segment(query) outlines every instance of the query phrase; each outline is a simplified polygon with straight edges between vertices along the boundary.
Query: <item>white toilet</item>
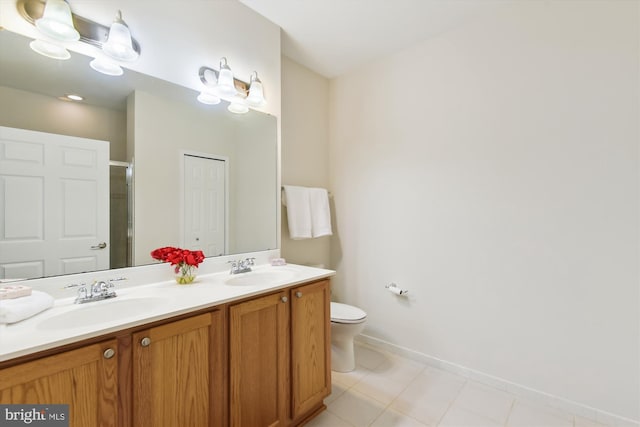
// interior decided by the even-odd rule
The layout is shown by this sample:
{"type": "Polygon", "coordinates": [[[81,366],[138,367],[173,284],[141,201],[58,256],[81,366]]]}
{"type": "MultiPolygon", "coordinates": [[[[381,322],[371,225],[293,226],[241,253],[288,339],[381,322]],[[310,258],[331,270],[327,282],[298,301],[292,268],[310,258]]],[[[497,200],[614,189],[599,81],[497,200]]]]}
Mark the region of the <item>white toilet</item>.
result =
{"type": "Polygon", "coordinates": [[[332,370],[339,372],[348,372],[354,370],[355,366],[354,347],[354,337],[363,331],[367,314],[359,308],[346,304],[331,302],[330,307],[331,323],[332,359],[331,357],[332,370]]]}

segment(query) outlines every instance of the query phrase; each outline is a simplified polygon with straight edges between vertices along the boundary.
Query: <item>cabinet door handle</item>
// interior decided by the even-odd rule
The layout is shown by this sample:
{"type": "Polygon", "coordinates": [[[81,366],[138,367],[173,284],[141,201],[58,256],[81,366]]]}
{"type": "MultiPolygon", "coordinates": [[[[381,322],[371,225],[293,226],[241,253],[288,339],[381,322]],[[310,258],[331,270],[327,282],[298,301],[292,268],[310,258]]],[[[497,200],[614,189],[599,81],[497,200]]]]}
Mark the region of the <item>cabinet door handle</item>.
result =
{"type": "Polygon", "coordinates": [[[150,345],[151,343],[151,339],[148,337],[143,337],[140,342],[141,346],[146,347],[150,345]]]}
{"type": "Polygon", "coordinates": [[[301,291],[297,291],[295,294],[295,295],[297,298],[301,298],[303,294],[302,293],[301,291]]]}
{"type": "Polygon", "coordinates": [[[104,351],[103,355],[105,359],[111,359],[115,354],[115,350],[111,348],[109,348],[104,351]]]}
{"type": "Polygon", "coordinates": [[[288,299],[286,296],[282,296],[281,299],[282,302],[285,303],[289,300],[288,299]]]}

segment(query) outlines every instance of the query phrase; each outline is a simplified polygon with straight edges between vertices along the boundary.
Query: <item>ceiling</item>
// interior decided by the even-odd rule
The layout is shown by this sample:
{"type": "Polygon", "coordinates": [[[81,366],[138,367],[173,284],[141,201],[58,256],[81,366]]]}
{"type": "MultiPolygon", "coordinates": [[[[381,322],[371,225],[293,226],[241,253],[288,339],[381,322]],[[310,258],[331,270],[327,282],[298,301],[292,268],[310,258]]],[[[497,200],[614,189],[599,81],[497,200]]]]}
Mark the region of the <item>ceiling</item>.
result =
{"type": "Polygon", "coordinates": [[[390,54],[404,47],[435,36],[455,26],[481,9],[494,6],[498,1],[490,0],[266,0],[238,0],[282,28],[282,51],[284,55],[328,78],[336,77],[376,58],[390,54]]]}

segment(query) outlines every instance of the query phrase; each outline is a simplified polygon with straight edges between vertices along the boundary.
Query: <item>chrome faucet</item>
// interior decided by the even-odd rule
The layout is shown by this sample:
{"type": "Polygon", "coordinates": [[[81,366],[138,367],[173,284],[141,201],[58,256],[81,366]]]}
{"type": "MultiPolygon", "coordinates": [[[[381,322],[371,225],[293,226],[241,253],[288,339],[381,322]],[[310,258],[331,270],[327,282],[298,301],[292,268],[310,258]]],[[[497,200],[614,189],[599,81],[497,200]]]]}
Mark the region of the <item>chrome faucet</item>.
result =
{"type": "Polygon", "coordinates": [[[78,289],[77,293],[77,297],[75,301],[76,304],[79,304],[96,301],[112,298],[117,296],[116,292],[110,288],[115,288],[111,281],[106,282],[102,281],[94,282],[87,290],[87,286],[83,285],[78,289]]]}
{"type": "Polygon", "coordinates": [[[229,261],[231,263],[231,267],[230,274],[235,274],[248,272],[252,271],[251,267],[255,265],[255,258],[247,258],[243,260],[239,260],[229,261]]]}

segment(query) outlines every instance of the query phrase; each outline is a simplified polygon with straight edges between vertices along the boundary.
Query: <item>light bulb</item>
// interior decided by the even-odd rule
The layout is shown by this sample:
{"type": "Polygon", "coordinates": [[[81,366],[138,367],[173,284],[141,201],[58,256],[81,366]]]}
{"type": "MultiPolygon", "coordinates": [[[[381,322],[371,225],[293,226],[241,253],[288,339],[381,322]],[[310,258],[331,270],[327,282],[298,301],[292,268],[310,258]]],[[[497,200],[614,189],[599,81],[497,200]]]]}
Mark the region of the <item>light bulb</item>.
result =
{"type": "Polygon", "coordinates": [[[80,36],[78,32],[74,27],[70,7],[64,0],[47,0],[42,17],[35,21],[36,28],[43,34],[56,40],[68,42],[80,40],[80,36]]]}
{"type": "Polygon", "coordinates": [[[119,11],[111,26],[108,35],[107,42],[103,44],[102,48],[105,53],[116,60],[125,61],[133,61],[137,59],[139,55],[133,48],[130,30],[126,24],[122,19],[121,11],[119,11]]]}
{"type": "Polygon", "coordinates": [[[231,96],[236,95],[237,91],[235,87],[233,74],[230,68],[227,64],[226,58],[222,58],[220,65],[220,70],[218,76],[218,82],[217,87],[220,94],[227,96],[231,96]]]}
{"type": "Polygon", "coordinates": [[[251,81],[250,86],[249,93],[245,101],[250,105],[254,107],[261,107],[266,105],[266,101],[264,97],[263,87],[261,81],[257,76],[257,72],[254,73],[256,74],[251,76],[251,81]]]}

